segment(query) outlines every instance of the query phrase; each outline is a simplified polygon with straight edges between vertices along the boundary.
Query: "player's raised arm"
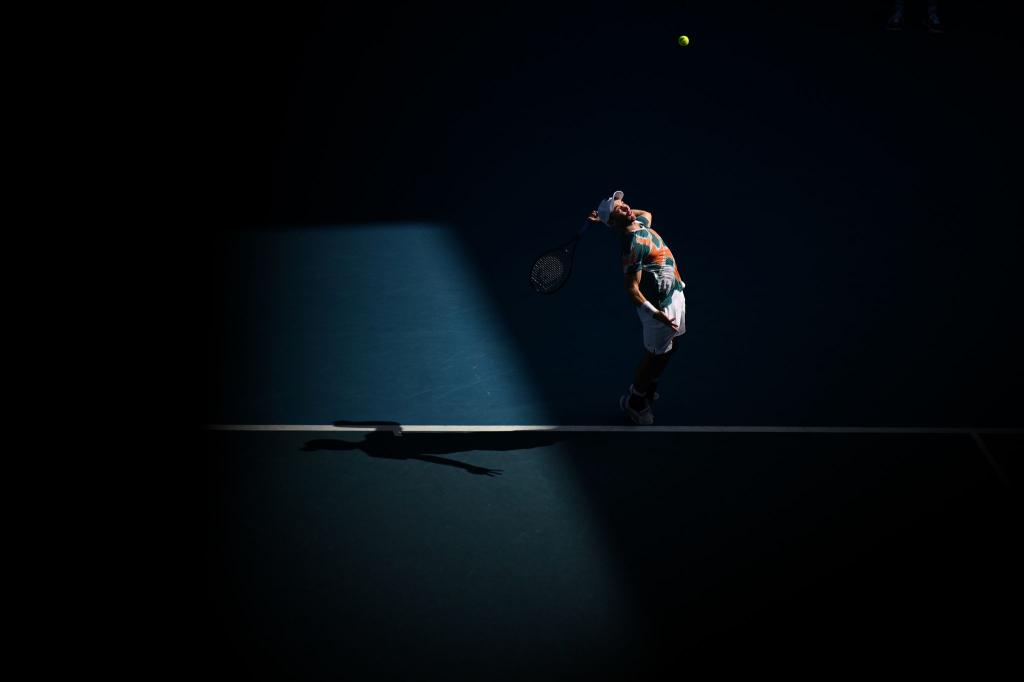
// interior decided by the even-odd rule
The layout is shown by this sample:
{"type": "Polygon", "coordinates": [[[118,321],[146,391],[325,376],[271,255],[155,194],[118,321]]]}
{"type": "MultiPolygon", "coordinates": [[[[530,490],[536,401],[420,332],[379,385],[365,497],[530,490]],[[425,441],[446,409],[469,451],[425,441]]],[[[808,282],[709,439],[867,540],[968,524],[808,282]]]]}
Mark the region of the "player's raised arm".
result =
{"type": "Polygon", "coordinates": [[[635,218],[645,217],[648,224],[648,228],[652,226],[653,217],[651,212],[634,208],[632,209],[635,218]]]}

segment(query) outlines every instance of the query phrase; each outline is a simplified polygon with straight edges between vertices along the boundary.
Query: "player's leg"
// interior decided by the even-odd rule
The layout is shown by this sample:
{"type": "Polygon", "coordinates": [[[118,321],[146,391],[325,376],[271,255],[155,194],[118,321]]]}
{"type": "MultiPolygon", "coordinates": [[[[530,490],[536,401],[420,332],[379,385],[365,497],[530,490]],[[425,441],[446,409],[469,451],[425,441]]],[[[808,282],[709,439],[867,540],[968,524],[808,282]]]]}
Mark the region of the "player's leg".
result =
{"type": "Polygon", "coordinates": [[[634,382],[630,386],[625,395],[620,398],[620,406],[634,424],[641,425],[650,425],[654,422],[653,413],[648,402],[647,394],[638,388],[649,383],[652,372],[656,370],[660,362],[657,355],[647,350],[637,367],[634,374],[634,382]]]}
{"type": "Polygon", "coordinates": [[[625,396],[620,399],[620,405],[635,424],[652,424],[654,418],[649,404],[653,398],[653,389],[666,367],[676,347],[677,336],[685,332],[685,300],[680,291],[674,295],[669,316],[678,322],[679,329],[675,330],[659,321],[655,320],[643,310],[637,310],[643,329],[643,344],[646,352],[635,369],[633,383],[625,396]]]}
{"type": "Polygon", "coordinates": [[[644,384],[639,384],[646,395],[649,403],[657,398],[657,385],[671,357],[677,351],[679,339],[686,332],[686,300],[682,291],[678,291],[673,294],[670,306],[667,311],[670,317],[675,320],[679,328],[677,332],[666,331],[665,327],[658,327],[660,334],[665,334],[656,343],[657,352],[666,356],[656,358],[648,381],[644,384]]]}
{"type": "Polygon", "coordinates": [[[649,399],[653,399],[653,390],[677,348],[678,335],[672,341],[670,349],[664,353],[658,354],[647,351],[642,358],[635,371],[633,384],[629,401],[632,409],[640,410],[645,408],[649,399]]]}
{"type": "Polygon", "coordinates": [[[635,370],[633,383],[630,389],[629,404],[635,410],[642,410],[647,408],[648,388],[652,381],[656,371],[664,368],[664,363],[660,362],[657,355],[648,351],[644,355],[635,370]]]}
{"type": "Polygon", "coordinates": [[[677,351],[680,335],[673,338],[671,350],[666,354],[668,357],[664,362],[660,372],[653,373],[653,377],[645,391],[649,400],[652,401],[657,398],[657,391],[658,383],[663,372],[668,363],[670,358],[677,351]]]}

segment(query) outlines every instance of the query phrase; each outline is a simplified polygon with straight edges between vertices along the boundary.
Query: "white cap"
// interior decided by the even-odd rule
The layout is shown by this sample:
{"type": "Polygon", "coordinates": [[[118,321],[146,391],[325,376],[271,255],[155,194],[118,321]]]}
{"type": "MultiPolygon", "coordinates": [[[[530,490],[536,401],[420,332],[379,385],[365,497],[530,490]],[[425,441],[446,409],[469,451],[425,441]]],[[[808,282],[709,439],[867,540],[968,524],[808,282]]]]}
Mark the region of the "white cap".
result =
{"type": "Polygon", "coordinates": [[[597,209],[598,216],[602,223],[607,224],[615,201],[623,199],[624,193],[620,190],[614,192],[611,196],[603,200],[599,205],[597,209]]]}

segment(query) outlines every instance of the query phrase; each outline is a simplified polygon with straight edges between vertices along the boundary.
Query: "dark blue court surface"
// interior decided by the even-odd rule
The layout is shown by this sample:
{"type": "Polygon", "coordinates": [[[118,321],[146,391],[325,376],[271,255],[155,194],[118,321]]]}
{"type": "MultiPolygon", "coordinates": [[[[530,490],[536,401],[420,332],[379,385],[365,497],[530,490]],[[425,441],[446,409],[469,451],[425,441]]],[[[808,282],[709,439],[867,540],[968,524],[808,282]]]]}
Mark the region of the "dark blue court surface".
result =
{"type": "Polygon", "coordinates": [[[1020,104],[1015,95],[1019,16],[989,17],[965,3],[942,3],[947,33],[883,31],[888,3],[595,2],[573,10],[517,4],[460,8],[391,4],[362,14],[330,5],[238,18],[223,54],[232,76],[223,83],[223,222],[199,236],[203,361],[202,424],[265,429],[202,431],[204,631],[210,673],[239,679],[620,680],[747,667],[830,676],[839,671],[994,669],[1011,661],[1020,599],[1019,521],[1024,390],[1020,104]],[[591,227],[577,248],[572,278],[555,296],[536,295],[526,280],[533,258],[570,238],[596,203],[619,188],[633,207],[651,211],[686,280],[687,331],[659,386],[655,425],[677,431],[632,430],[617,404],[643,354],[640,323],[623,290],[617,238],[602,226],[591,227]],[[742,425],[783,431],[728,431],[742,425]]]}
{"type": "MultiPolygon", "coordinates": [[[[672,675],[711,665],[723,672],[748,663],[825,672],[891,662],[918,670],[941,664],[983,669],[1005,662],[1016,646],[1011,618],[1019,583],[1017,503],[968,437],[790,434],[370,434],[209,432],[208,471],[212,494],[209,512],[212,646],[224,673],[306,679],[335,679],[351,674],[379,679],[622,679],[666,666],[672,675]]],[[[988,438],[993,453],[1003,457],[1022,446],[1021,436],[988,438]]]]}

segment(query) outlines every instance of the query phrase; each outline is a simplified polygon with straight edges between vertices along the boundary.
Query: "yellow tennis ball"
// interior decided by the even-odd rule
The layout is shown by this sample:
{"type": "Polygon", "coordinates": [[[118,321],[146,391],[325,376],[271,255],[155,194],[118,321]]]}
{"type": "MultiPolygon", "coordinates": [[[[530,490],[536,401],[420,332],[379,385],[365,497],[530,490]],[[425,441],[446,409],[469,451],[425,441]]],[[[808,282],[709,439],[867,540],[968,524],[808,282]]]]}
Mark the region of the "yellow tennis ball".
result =
{"type": "Polygon", "coordinates": [[[678,39],[678,41],[679,45],[684,46],[688,45],[689,44],[689,40],[688,36],[684,35],[680,35],[678,39]]]}

